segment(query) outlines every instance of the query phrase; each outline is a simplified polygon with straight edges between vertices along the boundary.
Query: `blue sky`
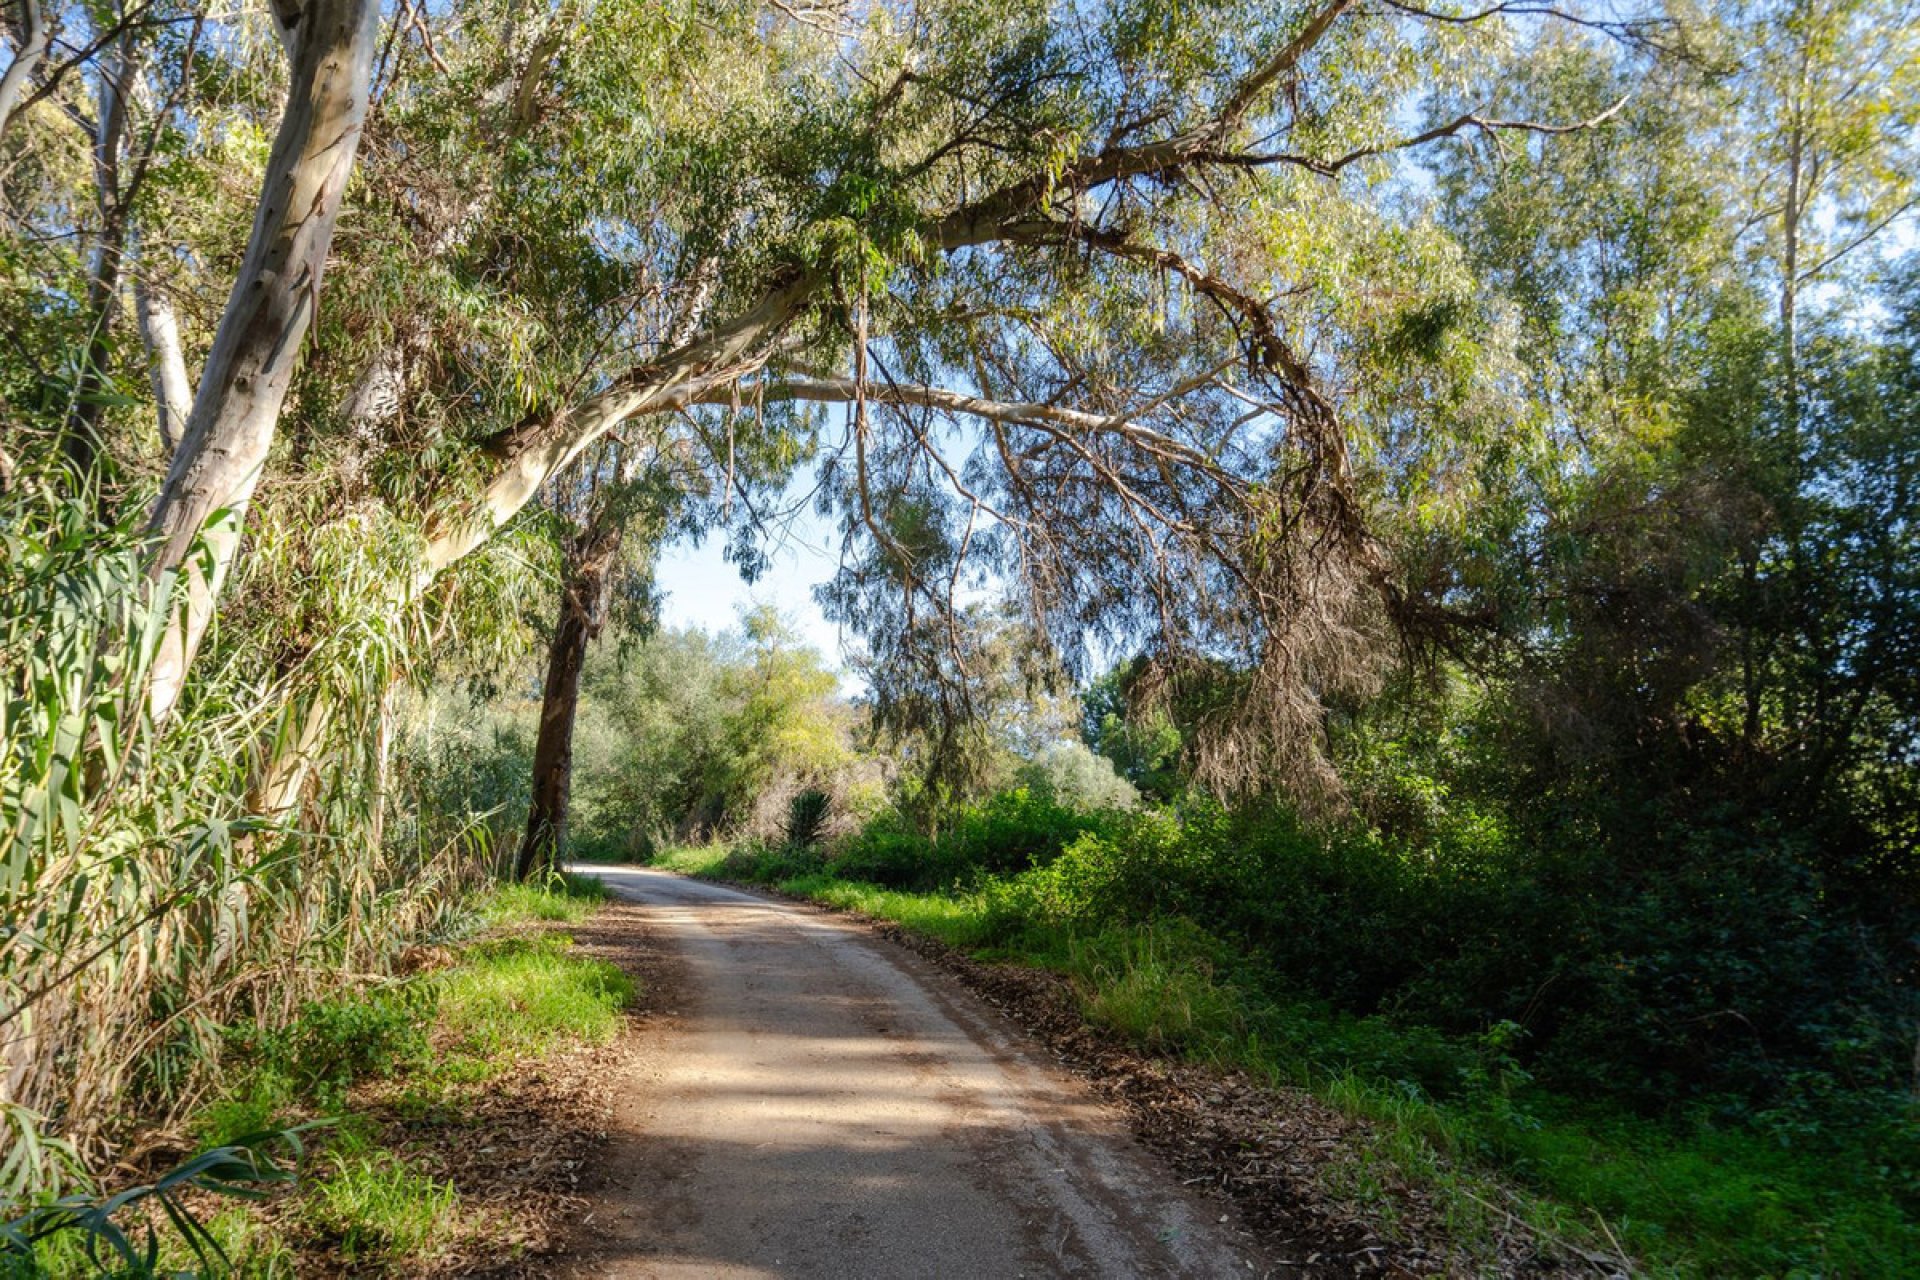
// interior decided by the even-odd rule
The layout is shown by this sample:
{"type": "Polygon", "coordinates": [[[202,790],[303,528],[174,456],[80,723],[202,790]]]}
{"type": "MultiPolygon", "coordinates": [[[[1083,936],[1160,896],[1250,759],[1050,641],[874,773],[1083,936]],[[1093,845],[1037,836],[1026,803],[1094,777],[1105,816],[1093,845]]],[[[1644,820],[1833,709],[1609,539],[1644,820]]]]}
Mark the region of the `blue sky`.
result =
{"type": "MultiPolygon", "coordinates": [[[[813,596],[813,588],[833,576],[839,561],[839,537],[831,522],[807,506],[767,550],[772,564],[751,586],[742,580],[737,567],[725,559],[725,539],[711,536],[697,545],[688,538],[672,543],[662,553],[657,566],[657,582],[662,596],[661,623],[668,628],[697,627],[714,633],[737,626],[743,611],[762,603],[775,606],[805,642],[817,649],[835,667],[845,668],[840,630],[826,619],[813,596]]],[[[810,474],[798,482],[810,488],[810,474]]]]}

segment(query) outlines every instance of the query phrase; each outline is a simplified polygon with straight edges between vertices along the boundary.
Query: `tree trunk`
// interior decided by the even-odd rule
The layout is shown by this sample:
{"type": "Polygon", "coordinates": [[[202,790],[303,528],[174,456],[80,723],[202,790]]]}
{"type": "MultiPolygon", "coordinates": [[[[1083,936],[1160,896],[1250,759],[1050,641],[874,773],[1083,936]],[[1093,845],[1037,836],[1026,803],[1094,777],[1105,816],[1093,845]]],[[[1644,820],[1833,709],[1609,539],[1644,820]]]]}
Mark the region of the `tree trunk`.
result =
{"type": "Polygon", "coordinates": [[[180,444],[191,409],[193,395],[174,309],[163,288],[156,288],[143,271],[134,274],[134,295],[137,321],[148,358],[150,377],[156,409],[158,434],[165,454],[170,458],[180,444]]]}
{"type": "Polygon", "coordinates": [[[368,101],[379,11],[376,0],[312,0],[304,9],[275,5],[276,22],[284,29],[292,66],[287,104],[271,154],[247,251],[207,360],[187,426],[150,520],[154,575],[182,567],[188,583],[185,616],[169,630],[155,663],[149,704],[156,719],[165,718],[179,698],[187,669],[211,620],[218,594],[237,552],[245,510],[264,467],[298,354],[317,307],[323,273],[343,194],[359,147],[368,101]],[[204,533],[207,558],[188,564],[188,552],[204,533]],[[228,517],[209,527],[210,518],[221,511],[228,517]]]}
{"type": "Polygon", "coordinates": [[[4,137],[5,132],[21,102],[26,88],[45,53],[50,41],[50,27],[39,0],[23,0],[17,51],[4,76],[0,76],[0,138],[4,137]]]}
{"type": "Polygon", "coordinates": [[[1799,248],[1803,204],[1802,173],[1805,137],[1797,117],[1789,141],[1787,192],[1783,212],[1783,262],[1779,309],[1783,366],[1789,423],[1797,431],[1799,414],[1798,321],[1799,248]]]}
{"type": "Polygon", "coordinates": [[[112,352],[111,332],[120,293],[120,279],[127,238],[131,193],[121,190],[120,159],[138,58],[129,33],[122,33],[109,50],[100,73],[93,158],[97,228],[88,274],[85,314],[89,323],[88,342],[62,440],[63,451],[81,483],[93,472],[101,450],[100,423],[105,411],[112,352]]]}
{"type": "Polygon", "coordinates": [[[523,880],[555,865],[565,846],[573,752],[573,729],[577,711],[581,671],[588,646],[604,623],[613,570],[624,532],[621,521],[602,511],[570,548],[568,572],[549,655],[533,766],[531,803],[525,836],[518,856],[516,875],[523,880]]]}

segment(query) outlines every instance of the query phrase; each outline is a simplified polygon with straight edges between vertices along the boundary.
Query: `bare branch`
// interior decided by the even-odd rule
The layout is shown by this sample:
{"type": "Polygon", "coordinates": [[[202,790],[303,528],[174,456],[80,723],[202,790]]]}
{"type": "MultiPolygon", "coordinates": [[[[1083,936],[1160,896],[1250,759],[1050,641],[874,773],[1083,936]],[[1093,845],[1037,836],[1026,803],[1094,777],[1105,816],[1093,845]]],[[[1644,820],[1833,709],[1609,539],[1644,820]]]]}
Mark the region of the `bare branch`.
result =
{"type": "Polygon", "coordinates": [[[1474,113],[1467,113],[1415,135],[1377,146],[1357,149],[1331,160],[1291,153],[1210,153],[1202,158],[1219,163],[1245,167],[1262,167],[1275,164],[1291,164],[1325,176],[1332,176],[1360,160],[1406,150],[1460,134],[1470,129],[1487,133],[1522,132],[1553,136],[1565,135],[1594,128],[1610,120],[1626,106],[1632,95],[1628,94],[1600,113],[1583,120],[1565,124],[1487,118],[1474,113]]]}
{"type": "Polygon", "coordinates": [[[1657,36],[1675,31],[1679,26],[1678,20],[1666,17],[1635,19],[1599,19],[1586,17],[1552,5],[1532,3],[1527,0],[1508,0],[1470,13],[1456,14],[1434,10],[1402,0],[1381,0],[1386,8],[1414,18],[1453,25],[1470,25],[1501,17],[1529,17],[1544,18],[1599,32],[1622,43],[1662,49],[1657,36]]]}
{"type": "Polygon", "coordinates": [[[1872,240],[1893,223],[1920,206],[1920,196],[1908,200],[1864,230],[1858,235],[1813,265],[1801,271],[1796,278],[1796,283],[1804,283],[1818,276],[1843,258],[1872,240]]]}

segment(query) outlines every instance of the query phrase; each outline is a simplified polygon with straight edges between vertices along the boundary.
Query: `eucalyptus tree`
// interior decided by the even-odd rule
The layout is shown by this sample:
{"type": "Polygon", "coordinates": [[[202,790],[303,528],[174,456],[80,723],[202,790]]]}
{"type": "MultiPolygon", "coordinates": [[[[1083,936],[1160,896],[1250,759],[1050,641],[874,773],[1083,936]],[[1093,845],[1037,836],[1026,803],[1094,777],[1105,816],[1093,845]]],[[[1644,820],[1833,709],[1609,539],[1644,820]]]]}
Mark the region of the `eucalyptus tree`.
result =
{"type": "MultiPolygon", "coordinates": [[[[991,562],[1028,596],[1035,621],[1070,653],[1089,629],[1156,637],[1173,668],[1221,647],[1247,652],[1264,672],[1222,745],[1251,724],[1278,727],[1247,761],[1310,739],[1318,701],[1309,687],[1359,675],[1354,638],[1406,604],[1367,533],[1338,407],[1342,344],[1389,320],[1355,305],[1358,283],[1315,268],[1329,237],[1371,221],[1374,239],[1443,260],[1448,250],[1379,208],[1370,191],[1394,151],[1469,134],[1549,127],[1466,112],[1423,130],[1397,126],[1432,84],[1474,85],[1474,53],[1507,25],[1497,12],[1467,23],[1419,9],[1333,2],[1275,10],[1227,4],[1176,15],[1153,4],[1035,12],[1025,6],[925,5],[793,16],[722,3],[682,13],[605,7],[576,37],[531,22],[516,58],[470,24],[448,28],[414,65],[443,114],[477,93],[506,107],[505,165],[436,191],[416,164],[393,193],[426,213],[431,257],[455,257],[497,279],[527,239],[509,185],[566,211],[557,235],[605,236],[612,252],[561,248],[590,271],[631,270],[653,290],[687,294],[697,262],[720,261],[709,322],[687,342],[652,348],[617,289],[595,349],[537,395],[472,396],[452,434],[479,449],[427,473],[425,541],[403,598],[417,595],[514,517],[548,481],[614,427],[733,397],[841,396],[858,406],[835,481],[853,534],[883,549],[889,570],[867,581],[946,611],[960,573],[926,574],[887,528],[891,503],[925,503],[956,564],[991,562]],[[640,37],[641,61],[682,58],[669,80],[691,91],[693,109],[608,74],[607,33],[640,37]],[[613,142],[569,131],[568,103],[640,108],[613,142]],[[930,418],[982,422],[968,458],[935,445],[930,418]],[[1097,542],[1091,558],[1049,533],[1070,520],[1097,542]],[[581,175],[612,178],[555,200],[554,183],[581,175]]],[[[153,511],[157,571],[182,568],[188,603],[155,668],[153,708],[164,716],[207,627],[275,436],[373,85],[374,8],[276,12],[293,75],[248,250],[209,352],[189,425],[153,511]]],[[[404,312],[343,397],[350,418],[372,421],[367,403],[396,404],[391,354],[435,345],[404,312]]]]}
{"type": "MultiPolygon", "coordinates": [[[[316,3],[209,15],[169,6],[48,6],[50,42],[5,130],[5,446],[0,446],[7,714],[2,726],[5,914],[19,925],[0,941],[0,1022],[6,1026],[4,1108],[10,1189],[22,1193],[64,1176],[33,1139],[36,1129],[55,1132],[90,1159],[141,1103],[177,1104],[216,1049],[219,1018],[280,1016],[322,982],[323,954],[372,958],[421,910],[431,857],[337,856],[309,877],[278,871],[243,803],[261,728],[287,687],[273,679],[271,650],[255,645],[288,621],[282,610],[253,611],[183,705],[185,662],[238,546],[240,512],[272,436],[321,290],[320,276],[365,111],[377,5],[316,3]],[[160,385],[176,394],[204,352],[205,377],[151,529],[132,512],[108,516],[62,494],[75,486],[60,454],[98,464],[92,484],[144,502],[156,464],[157,433],[128,430],[144,397],[123,393],[117,315],[130,256],[156,352],[169,345],[163,316],[173,299],[226,298],[187,320],[160,385]],[[183,624],[175,625],[174,585],[191,583],[183,624]],[[209,508],[227,513],[202,540],[209,508]]],[[[323,590],[352,596],[357,584],[322,561],[323,590]]],[[[332,797],[336,816],[359,806],[364,790],[332,797]]]]}
{"type": "Polygon", "coordinates": [[[6,128],[18,108],[46,53],[51,38],[51,25],[40,0],[22,0],[9,33],[14,41],[14,51],[5,71],[0,77],[0,136],[4,136],[6,128]]]}
{"type": "Polygon", "coordinates": [[[189,665],[213,617],[219,593],[238,551],[244,514],[265,467],[299,352],[319,306],[321,287],[340,207],[361,141],[369,101],[379,14],[375,0],[276,0],[269,10],[289,62],[287,100],[262,179],[261,192],[246,250],[201,371],[192,409],[149,520],[156,575],[183,569],[187,601],[180,621],[171,628],[153,669],[151,697],[155,715],[165,716],[180,696],[189,665]],[[196,544],[206,547],[203,558],[189,559],[196,544]]]}
{"type": "Polygon", "coordinates": [[[1844,0],[1838,3],[1785,0],[1735,6],[1725,13],[1740,104],[1731,126],[1745,136],[1728,153],[1744,160],[1738,175],[1762,254],[1775,273],[1783,369],[1790,401],[1797,396],[1802,296],[1811,288],[1839,280],[1890,227],[1920,208],[1920,189],[1915,186],[1916,130],[1920,128],[1920,7],[1905,0],[1844,0]]]}
{"type": "MultiPolygon", "coordinates": [[[[694,120],[663,120],[653,222],[627,234],[673,248],[659,275],[721,264],[707,328],[639,363],[601,368],[589,396],[540,405],[483,441],[491,473],[475,502],[434,516],[419,584],[480,545],[609,429],[718,402],[842,402],[855,407],[826,479],[858,552],[831,596],[838,613],[869,631],[884,673],[942,670],[936,650],[956,648],[951,617],[965,574],[1004,575],[1027,599],[1032,619],[1076,661],[1091,635],[1159,645],[1171,686],[1224,651],[1247,656],[1261,672],[1194,739],[1216,782],[1249,782],[1281,764],[1308,781],[1329,781],[1315,744],[1322,691],[1363,678],[1383,612],[1406,624],[1436,615],[1408,600],[1367,529],[1333,400],[1320,383],[1344,372],[1330,346],[1399,324],[1395,309],[1354,306],[1355,282],[1316,280],[1314,221],[1367,220],[1407,258],[1392,286],[1465,287],[1443,244],[1396,224],[1345,177],[1379,176],[1393,151],[1475,133],[1550,132],[1605,123],[1618,105],[1548,125],[1466,111],[1401,137],[1393,121],[1434,65],[1470,93],[1480,24],[1334,3],[1258,20],[1226,5],[1217,27],[1245,33],[1223,44],[1207,23],[1162,25],[1150,6],[1117,14],[919,6],[906,21],[798,27],[752,92],[694,120]],[[682,241],[719,230],[719,252],[689,256],[682,241]],[[1362,88],[1346,64],[1392,67],[1362,88]],[[940,421],[978,424],[941,437],[940,421]],[[800,84],[820,100],[795,108],[800,84]]],[[[1390,274],[1385,255],[1344,244],[1351,269],[1390,274]]],[[[1403,301],[1400,313],[1430,310],[1431,298],[1403,301]]]]}
{"type": "Polygon", "coordinates": [[[708,324],[693,340],[600,376],[592,393],[530,413],[484,440],[487,474],[474,501],[435,516],[420,567],[422,583],[481,544],[607,430],[723,399],[845,399],[855,411],[828,477],[849,535],[871,547],[835,593],[847,618],[871,622],[900,647],[940,643],[941,628],[914,624],[949,612],[962,574],[987,564],[1019,587],[1041,627],[1072,657],[1088,634],[1152,636],[1174,669],[1219,650],[1245,654],[1259,671],[1238,709],[1197,742],[1228,776],[1288,757],[1312,771],[1318,689],[1363,676],[1361,636],[1409,606],[1368,532],[1336,399],[1344,355],[1466,281],[1443,243],[1374,204],[1369,188],[1395,150],[1467,134],[1598,125],[1609,113],[1542,124],[1469,113],[1403,135],[1396,123],[1436,73],[1471,90],[1475,48],[1499,22],[1460,23],[1333,2],[1279,13],[1226,6],[1170,24],[1152,6],[1108,12],[927,5],[821,35],[838,62],[796,60],[793,83],[668,131],[657,173],[726,236],[722,284],[708,324]],[[1400,291],[1401,307],[1363,303],[1364,287],[1320,266],[1334,256],[1400,291]],[[934,426],[960,417],[981,424],[970,440],[934,426]],[[881,596],[913,602],[910,617],[879,611],[881,596]]]}

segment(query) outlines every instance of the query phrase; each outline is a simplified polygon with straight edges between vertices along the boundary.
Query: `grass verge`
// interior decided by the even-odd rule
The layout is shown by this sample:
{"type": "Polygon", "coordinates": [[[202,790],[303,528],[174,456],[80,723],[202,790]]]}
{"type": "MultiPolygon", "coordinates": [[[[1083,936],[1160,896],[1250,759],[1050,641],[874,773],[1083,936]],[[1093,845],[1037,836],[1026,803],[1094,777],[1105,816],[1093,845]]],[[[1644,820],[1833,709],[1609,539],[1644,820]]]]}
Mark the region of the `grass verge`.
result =
{"type": "MultiPolygon", "coordinates": [[[[559,927],[583,921],[607,896],[597,880],[565,877],[544,886],[497,887],[473,905],[474,930],[464,942],[424,953],[413,976],[356,990],[307,1006],[289,1027],[268,1035],[236,1030],[222,1088],[191,1120],[190,1135],[201,1149],[224,1146],[253,1133],[302,1125],[307,1150],[298,1185],[258,1203],[237,1203],[197,1192],[187,1205],[213,1241],[198,1258],[175,1233],[160,1229],[157,1265],[113,1271],[118,1276],[212,1273],[255,1280],[275,1280],[320,1269],[357,1274],[417,1274],[503,1260],[525,1247],[526,1226],[468,1200],[445,1155],[475,1133],[476,1119],[534,1063],[567,1048],[606,1043],[616,1035],[635,986],[617,967],[581,954],[559,927]]],[[[102,1275],[72,1232],[42,1243],[31,1266],[4,1275],[64,1278],[102,1275]]]]}

